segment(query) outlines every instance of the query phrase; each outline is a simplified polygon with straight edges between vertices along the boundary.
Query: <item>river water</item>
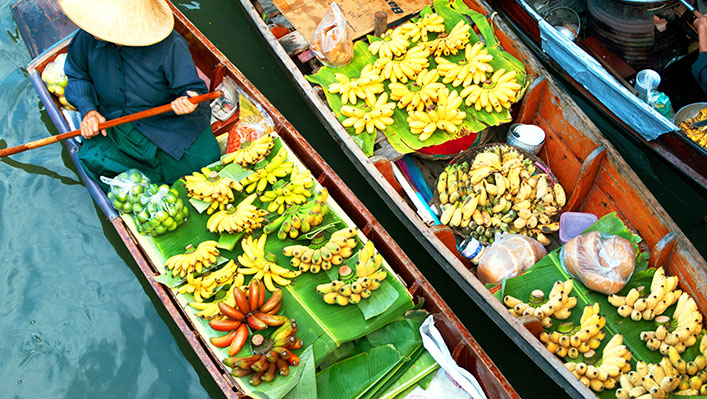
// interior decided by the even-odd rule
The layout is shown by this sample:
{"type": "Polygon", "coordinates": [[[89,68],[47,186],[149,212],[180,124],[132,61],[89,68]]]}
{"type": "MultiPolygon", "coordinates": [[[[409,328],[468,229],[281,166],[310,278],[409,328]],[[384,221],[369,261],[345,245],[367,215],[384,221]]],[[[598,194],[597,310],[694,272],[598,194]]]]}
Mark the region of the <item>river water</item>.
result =
{"type": "MultiPolygon", "coordinates": [[[[13,398],[218,398],[222,395],[156,297],[120,240],[78,179],[70,159],[62,146],[54,145],[1,160],[0,169],[0,318],[0,398],[13,398]]],[[[287,117],[353,189],[441,293],[523,397],[563,397],[561,391],[522,354],[434,263],[355,169],[301,99],[234,0],[213,0],[178,3],[179,7],[204,32],[287,117]]],[[[0,41],[0,102],[6,110],[0,126],[0,145],[15,145],[56,133],[23,69],[30,59],[9,11],[10,0],[0,0],[0,41]]]]}

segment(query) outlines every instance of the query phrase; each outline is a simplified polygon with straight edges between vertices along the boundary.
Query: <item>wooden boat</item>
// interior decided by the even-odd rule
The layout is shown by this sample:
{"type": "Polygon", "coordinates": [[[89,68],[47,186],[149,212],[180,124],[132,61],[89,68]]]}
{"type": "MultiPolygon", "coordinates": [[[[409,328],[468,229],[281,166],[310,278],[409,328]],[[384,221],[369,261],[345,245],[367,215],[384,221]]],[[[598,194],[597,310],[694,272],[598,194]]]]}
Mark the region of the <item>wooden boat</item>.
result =
{"type": "MultiPolygon", "coordinates": [[[[697,299],[701,311],[707,311],[706,280],[707,263],[623,159],[567,94],[558,87],[554,80],[503,20],[494,19],[496,34],[503,48],[525,64],[531,83],[513,121],[538,125],[547,133],[545,144],[539,155],[567,190],[569,199],[564,211],[581,211],[602,215],[613,211],[644,239],[651,253],[650,267],[665,265],[669,273],[680,276],[682,288],[697,299]]],[[[272,12],[272,4],[259,4],[250,0],[241,0],[241,5],[273,50],[277,58],[319,118],[362,174],[428,252],[438,260],[441,266],[460,286],[471,299],[543,370],[571,396],[579,398],[593,397],[594,393],[579,382],[536,338],[532,332],[539,333],[537,326],[525,326],[507,310],[476,277],[469,262],[457,250],[454,234],[445,226],[424,224],[391,172],[391,160],[376,152],[370,159],[366,156],[337,119],[318,88],[305,79],[304,73],[311,73],[311,58],[303,48],[278,40],[263,20],[261,11],[272,12]]],[[[484,0],[464,0],[467,7],[488,16],[493,10],[484,0]]],[[[429,171],[442,169],[441,161],[422,160],[416,162],[429,171]]]]}
{"type": "MultiPolygon", "coordinates": [[[[541,31],[548,32],[553,29],[540,14],[536,12],[527,0],[495,0],[494,3],[499,11],[508,18],[535,54],[547,61],[564,80],[574,87],[603,114],[608,115],[617,126],[662,157],[670,164],[693,180],[702,190],[707,189],[707,150],[689,139],[684,132],[670,120],[654,113],[646,103],[636,98],[635,92],[628,82],[634,80],[639,68],[632,67],[619,55],[609,49],[594,31],[585,30],[576,40],[576,44],[542,33],[546,38],[546,44],[541,40],[541,31]],[[568,72],[568,64],[562,57],[569,53],[580,63],[598,63],[597,67],[604,71],[606,82],[605,89],[600,90],[598,85],[587,88],[586,83],[577,78],[577,71],[568,72]],[[638,126],[627,118],[627,114],[635,115],[637,120],[654,126],[638,126]],[[650,141],[646,138],[654,128],[656,132],[665,132],[650,141]],[[542,46],[547,47],[550,42],[554,50],[544,51],[542,46]]],[[[660,88],[671,96],[675,113],[686,104],[704,101],[705,96],[695,84],[690,71],[691,60],[696,57],[693,53],[663,70],[658,69],[664,81],[660,88]],[[671,79],[676,83],[668,87],[671,79]]],[[[628,6],[648,8],[651,15],[670,11],[665,8],[674,8],[680,2],[650,1],[628,6]]],[[[671,30],[677,30],[678,26],[673,25],[671,30]]],[[[593,78],[598,82],[601,78],[593,78]]]]}
{"type": "MultiPolygon", "coordinates": [[[[488,356],[430,284],[355,195],[309,144],[218,49],[174,6],[170,4],[175,17],[175,28],[187,41],[200,75],[212,90],[226,77],[230,77],[238,85],[271,116],[275,123],[275,130],[329,193],[367,238],[371,240],[402,279],[416,302],[422,301],[426,310],[435,315],[436,323],[455,361],[474,375],[490,398],[519,398],[517,394],[488,356]]],[[[238,388],[229,370],[219,360],[204,337],[198,334],[194,324],[177,301],[173,291],[155,280],[160,273],[122,217],[114,209],[95,181],[89,180],[76,158],[80,143],[72,139],[64,142],[81,178],[101,210],[110,221],[137,263],[145,278],[162,302],[166,309],[197,355],[227,398],[242,398],[247,396],[238,388]]],[[[32,60],[28,66],[28,75],[60,134],[72,130],[70,123],[40,78],[44,68],[58,55],[65,52],[71,37],[63,37],[72,30],[71,23],[61,12],[53,1],[37,2],[26,0],[14,4],[13,12],[31,52],[38,52],[51,43],[46,37],[35,36],[35,32],[50,32],[62,39],[32,60]]],[[[213,125],[215,134],[222,133],[237,122],[237,114],[225,124],[213,125]]]]}

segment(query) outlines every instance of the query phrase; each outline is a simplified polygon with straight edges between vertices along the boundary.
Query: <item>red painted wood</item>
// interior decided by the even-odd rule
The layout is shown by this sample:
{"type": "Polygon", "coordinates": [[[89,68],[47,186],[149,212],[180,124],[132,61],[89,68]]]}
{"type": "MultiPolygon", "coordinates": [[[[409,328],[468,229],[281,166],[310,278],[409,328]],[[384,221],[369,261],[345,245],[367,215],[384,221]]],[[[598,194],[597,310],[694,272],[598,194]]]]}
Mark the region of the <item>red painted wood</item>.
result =
{"type": "Polygon", "coordinates": [[[587,158],[583,163],[580,170],[580,174],[571,192],[565,194],[569,195],[567,204],[564,211],[575,211],[581,208],[589,192],[594,186],[598,173],[601,168],[606,152],[604,147],[600,146],[595,149],[587,158]]]}
{"type": "Polygon", "coordinates": [[[676,234],[673,232],[669,232],[652,248],[649,261],[649,267],[656,268],[668,264],[677,240],[676,239],[676,234]]]}

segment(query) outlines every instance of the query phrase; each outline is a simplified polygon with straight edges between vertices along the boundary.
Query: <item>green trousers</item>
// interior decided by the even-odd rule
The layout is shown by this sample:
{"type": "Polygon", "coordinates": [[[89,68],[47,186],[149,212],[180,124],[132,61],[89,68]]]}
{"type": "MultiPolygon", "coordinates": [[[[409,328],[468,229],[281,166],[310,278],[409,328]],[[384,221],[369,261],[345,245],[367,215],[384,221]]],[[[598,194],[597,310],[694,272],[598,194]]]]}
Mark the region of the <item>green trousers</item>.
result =
{"type": "Polygon", "coordinates": [[[218,160],[220,155],[218,144],[209,126],[184,153],[181,159],[177,160],[159,148],[131,124],[129,123],[108,129],[107,136],[98,135],[84,141],[79,151],[79,161],[89,176],[98,182],[103,190],[107,192],[109,187],[100,181],[100,176],[105,176],[111,178],[128,169],[135,168],[144,173],[152,183],[163,184],[171,184],[179,178],[218,160]]]}

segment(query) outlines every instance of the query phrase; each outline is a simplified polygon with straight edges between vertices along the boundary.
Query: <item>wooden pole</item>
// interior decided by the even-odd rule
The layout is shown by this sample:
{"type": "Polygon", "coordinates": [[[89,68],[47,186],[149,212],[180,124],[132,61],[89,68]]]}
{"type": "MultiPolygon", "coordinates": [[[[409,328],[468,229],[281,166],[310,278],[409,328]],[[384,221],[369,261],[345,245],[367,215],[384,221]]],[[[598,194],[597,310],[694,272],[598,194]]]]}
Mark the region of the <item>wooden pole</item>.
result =
{"type": "Polygon", "coordinates": [[[374,36],[379,37],[386,31],[387,25],[387,16],[386,12],[382,11],[377,11],[374,16],[374,36]]]}
{"type": "MultiPolygon", "coordinates": [[[[81,131],[79,129],[57,135],[48,137],[20,145],[0,150],[0,157],[4,157],[36,148],[41,147],[80,135],[81,131]]],[[[98,129],[101,130],[153,116],[167,112],[171,110],[171,104],[167,104],[157,107],[121,117],[111,120],[99,124],[98,129]]],[[[222,96],[221,91],[216,91],[197,96],[188,98],[188,100],[194,104],[212,100],[222,96]]]]}

